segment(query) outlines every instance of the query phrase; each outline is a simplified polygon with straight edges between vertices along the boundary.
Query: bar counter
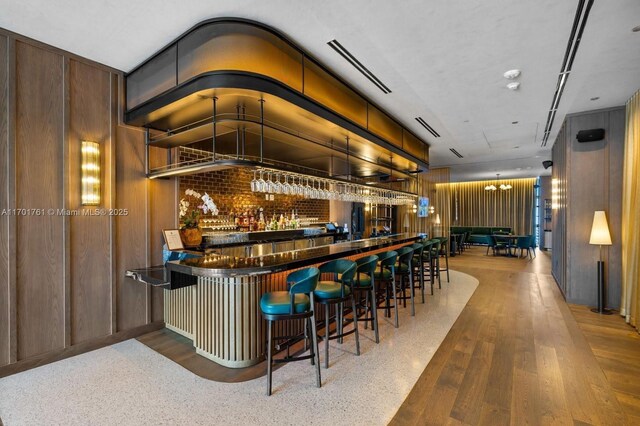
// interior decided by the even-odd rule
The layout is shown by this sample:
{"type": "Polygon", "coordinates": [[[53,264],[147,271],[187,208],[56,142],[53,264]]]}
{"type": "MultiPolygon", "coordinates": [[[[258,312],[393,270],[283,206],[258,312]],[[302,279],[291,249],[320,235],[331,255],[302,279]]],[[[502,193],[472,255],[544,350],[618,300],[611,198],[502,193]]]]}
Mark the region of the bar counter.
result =
{"type": "Polygon", "coordinates": [[[398,234],[355,241],[350,241],[321,246],[254,257],[237,257],[214,254],[206,254],[201,257],[177,261],[172,261],[167,263],[168,270],[199,277],[224,277],[249,276],[279,272],[295,269],[314,264],[321,263],[339,258],[366,253],[370,251],[394,245],[412,242],[420,238],[417,234],[398,234]]]}
{"type": "MultiPolygon", "coordinates": [[[[171,290],[165,290],[164,313],[166,327],[192,340],[197,353],[226,367],[241,368],[256,364],[263,360],[266,352],[266,324],[261,315],[259,305],[262,294],[271,291],[286,290],[286,275],[296,269],[320,264],[333,259],[344,258],[352,259],[399,247],[420,239],[419,234],[399,234],[388,236],[279,253],[255,257],[236,257],[208,254],[198,258],[167,262],[167,275],[182,282],[190,282],[194,284],[171,290]]],[[[279,335],[294,335],[302,332],[302,324],[294,321],[281,321],[277,326],[279,335]]],[[[323,314],[319,312],[319,321],[324,321],[323,314]]]]}

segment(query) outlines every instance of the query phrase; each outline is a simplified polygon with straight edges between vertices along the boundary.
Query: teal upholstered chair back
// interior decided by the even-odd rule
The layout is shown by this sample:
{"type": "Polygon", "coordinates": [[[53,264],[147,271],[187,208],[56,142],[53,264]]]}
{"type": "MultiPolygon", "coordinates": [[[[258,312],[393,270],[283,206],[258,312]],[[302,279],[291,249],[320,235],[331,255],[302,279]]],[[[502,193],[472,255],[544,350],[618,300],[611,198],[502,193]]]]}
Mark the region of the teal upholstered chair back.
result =
{"type": "Polygon", "coordinates": [[[320,269],[313,267],[299,270],[288,274],[286,279],[289,293],[292,295],[299,294],[309,294],[313,292],[317,285],[320,273],[320,269]]]}
{"type": "Polygon", "coordinates": [[[332,273],[341,275],[339,281],[344,284],[348,284],[352,282],[354,278],[357,269],[357,265],[354,261],[346,259],[339,259],[330,261],[320,265],[319,269],[321,273],[332,273]]]}
{"type": "Polygon", "coordinates": [[[438,238],[431,240],[432,242],[432,250],[439,252],[442,244],[440,239],[436,239],[438,238]]]}
{"type": "Polygon", "coordinates": [[[411,264],[412,258],[414,250],[412,246],[404,246],[397,250],[398,258],[400,264],[412,265],[411,264]]]}
{"type": "Polygon", "coordinates": [[[383,252],[376,254],[379,258],[380,264],[383,266],[394,266],[397,260],[398,254],[398,252],[394,251],[386,251],[388,252],[383,252]]]}
{"type": "Polygon", "coordinates": [[[535,249],[537,248],[536,241],[534,235],[531,235],[529,236],[530,240],[530,248],[535,249]]]}
{"type": "Polygon", "coordinates": [[[410,246],[413,248],[415,257],[416,256],[422,256],[424,248],[424,245],[420,243],[415,243],[410,246]]]}
{"type": "Polygon", "coordinates": [[[526,249],[530,248],[531,240],[531,236],[521,236],[516,239],[516,247],[519,249],[526,249]]]}
{"type": "Polygon", "coordinates": [[[379,257],[375,255],[371,255],[360,258],[356,260],[357,268],[357,273],[363,273],[373,275],[375,271],[379,257]]]}

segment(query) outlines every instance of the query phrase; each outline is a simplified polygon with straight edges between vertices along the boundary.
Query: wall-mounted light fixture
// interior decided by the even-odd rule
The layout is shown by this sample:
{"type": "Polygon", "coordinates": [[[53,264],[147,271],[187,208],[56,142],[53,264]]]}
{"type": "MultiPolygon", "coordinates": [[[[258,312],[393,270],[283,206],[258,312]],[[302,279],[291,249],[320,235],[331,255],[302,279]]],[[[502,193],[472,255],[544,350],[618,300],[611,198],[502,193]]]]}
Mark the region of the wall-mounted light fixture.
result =
{"type": "Polygon", "coordinates": [[[558,179],[553,178],[555,179],[552,179],[552,209],[555,209],[554,210],[559,208],[559,188],[558,179]]]}
{"type": "Polygon", "coordinates": [[[81,162],[81,189],[82,205],[89,206],[100,205],[100,146],[98,143],[89,141],[82,141],[81,152],[82,159],[81,162]]]}
{"type": "Polygon", "coordinates": [[[418,209],[417,205],[415,204],[413,204],[412,207],[412,211],[415,215],[417,213],[418,209]]]}

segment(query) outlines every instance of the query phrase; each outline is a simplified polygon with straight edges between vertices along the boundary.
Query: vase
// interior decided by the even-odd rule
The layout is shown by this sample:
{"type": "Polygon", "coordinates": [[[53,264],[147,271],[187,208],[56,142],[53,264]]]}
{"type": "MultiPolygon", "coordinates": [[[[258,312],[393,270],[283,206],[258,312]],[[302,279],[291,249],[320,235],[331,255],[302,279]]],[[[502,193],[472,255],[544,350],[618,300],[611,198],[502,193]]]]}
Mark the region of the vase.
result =
{"type": "Polygon", "coordinates": [[[196,228],[185,228],[180,230],[180,235],[183,243],[185,247],[196,247],[200,245],[202,241],[202,230],[198,227],[196,228]]]}

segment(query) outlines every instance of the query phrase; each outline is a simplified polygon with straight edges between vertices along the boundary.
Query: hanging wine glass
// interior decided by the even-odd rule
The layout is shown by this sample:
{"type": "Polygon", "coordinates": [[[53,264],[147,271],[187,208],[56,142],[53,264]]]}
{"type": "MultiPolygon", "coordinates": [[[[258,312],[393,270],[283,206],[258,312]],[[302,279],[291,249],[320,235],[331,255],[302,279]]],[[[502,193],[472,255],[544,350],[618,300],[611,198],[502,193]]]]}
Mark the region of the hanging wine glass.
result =
{"type": "Polygon", "coordinates": [[[260,178],[257,180],[256,185],[256,191],[259,192],[265,192],[265,185],[266,183],[263,178],[263,171],[261,170],[259,171],[260,175],[260,178]]]}
{"type": "Polygon", "coordinates": [[[254,170],[253,175],[253,180],[252,178],[250,185],[252,193],[253,192],[257,192],[258,183],[257,176],[257,170],[254,170]]]}

